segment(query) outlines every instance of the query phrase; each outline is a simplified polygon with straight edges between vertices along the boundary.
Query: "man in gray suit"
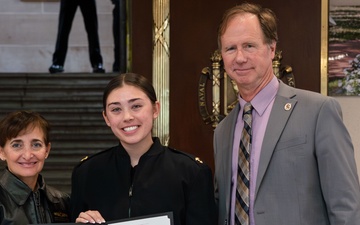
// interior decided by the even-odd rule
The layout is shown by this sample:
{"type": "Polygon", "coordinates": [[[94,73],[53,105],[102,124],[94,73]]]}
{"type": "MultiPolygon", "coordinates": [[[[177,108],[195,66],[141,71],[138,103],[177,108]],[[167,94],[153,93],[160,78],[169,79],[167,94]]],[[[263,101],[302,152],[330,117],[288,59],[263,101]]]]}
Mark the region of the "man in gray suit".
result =
{"type": "Polygon", "coordinates": [[[256,225],[360,225],[360,188],[351,138],[342,120],[342,111],[336,99],[312,92],[293,88],[281,82],[274,74],[272,64],[278,39],[277,33],[276,16],[272,11],[255,4],[245,3],[227,10],[219,27],[218,41],[226,72],[236,82],[239,92],[239,103],[217,127],[214,136],[215,178],[215,193],[219,209],[219,225],[249,224],[256,225]],[[250,171],[248,177],[250,182],[245,184],[249,191],[249,204],[241,200],[237,203],[238,192],[236,187],[238,182],[243,182],[237,179],[238,168],[239,146],[244,124],[242,116],[245,103],[252,103],[252,112],[250,156],[245,156],[249,159],[250,171]],[[235,204],[244,206],[242,210],[248,215],[249,222],[240,223],[235,217],[240,214],[235,204]]]}

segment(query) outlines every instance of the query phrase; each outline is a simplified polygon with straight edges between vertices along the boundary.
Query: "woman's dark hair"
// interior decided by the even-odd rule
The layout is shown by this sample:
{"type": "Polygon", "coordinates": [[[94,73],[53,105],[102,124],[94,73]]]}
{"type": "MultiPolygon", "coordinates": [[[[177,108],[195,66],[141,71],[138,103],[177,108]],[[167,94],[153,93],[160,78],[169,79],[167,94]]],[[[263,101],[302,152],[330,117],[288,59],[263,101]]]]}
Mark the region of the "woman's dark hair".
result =
{"type": "Polygon", "coordinates": [[[123,87],[124,84],[140,88],[149,98],[154,105],[157,100],[156,93],[153,86],[150,81],[143,76],[138,74],[132,73],[123,73],[111,79],[107,86],[105,88],[103,95],[103,109],[106,114],[106,102],[109,95],[113,90],[118,88],[123,87]]]}
{"type": "Polygon", "coordinates": [[[30,129],[39,128],[43,131],[45,144],[48,145],[50,142],[50,125],[48,121],[43,117],[39,113],[30,111],[23,110],[9,113],[0,121],[0,147],[4,147],[7,141],[18,136],[23,130],[30,129]]]}

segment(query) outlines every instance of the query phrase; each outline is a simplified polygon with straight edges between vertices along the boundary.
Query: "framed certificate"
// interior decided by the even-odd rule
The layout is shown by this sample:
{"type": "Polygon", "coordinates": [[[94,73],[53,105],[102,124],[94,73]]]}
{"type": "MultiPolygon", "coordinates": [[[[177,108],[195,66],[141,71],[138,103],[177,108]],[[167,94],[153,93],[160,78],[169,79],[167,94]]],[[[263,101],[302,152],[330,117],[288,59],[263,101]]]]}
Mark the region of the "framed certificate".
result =
{"type": "MultiPolygon", "coordinates": [[[[173,217],[173,213],[171,212],[165,212],[167,213],[162,213],[143,216],[130,218],[122,219],[120,220],[108,221],[105,223],[100,224],[102,225],[174,225],[173,217]]],[[[57,225],[79,225],[79,223],[57,223],[57,225]]],[[[50,225],[50,223],[46,224],[37,224],[40,225],[50,225]]]]}
{"type": "Polygon", "coordinates": [[[172,212],[168,212],[166,213],[154,214],[150,215],[125,219],[114,221],[110,221],[106,223],[109,225],[174,225],[173,218],[173,214],[172,212]]]}

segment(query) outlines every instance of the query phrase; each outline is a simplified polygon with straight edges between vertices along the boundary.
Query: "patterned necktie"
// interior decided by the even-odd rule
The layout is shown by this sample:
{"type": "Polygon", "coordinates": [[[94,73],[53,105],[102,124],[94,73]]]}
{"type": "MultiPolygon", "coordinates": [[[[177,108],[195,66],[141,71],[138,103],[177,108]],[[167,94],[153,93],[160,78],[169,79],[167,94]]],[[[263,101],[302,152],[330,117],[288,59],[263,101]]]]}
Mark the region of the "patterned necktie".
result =
{"type": "Polygon", "coordinates": [[[252,133],[251,129],[252,117],[252,111],[253,107],[250,103],[246,103],[244,107],[243,113],[244,127],[242,131],[240,143],[239,153],[237,183],[236,195],[235,214],[235,225],[249,225],[249,185],[250,165],[249,161],[250,157],[251,141],[252,133]]]}

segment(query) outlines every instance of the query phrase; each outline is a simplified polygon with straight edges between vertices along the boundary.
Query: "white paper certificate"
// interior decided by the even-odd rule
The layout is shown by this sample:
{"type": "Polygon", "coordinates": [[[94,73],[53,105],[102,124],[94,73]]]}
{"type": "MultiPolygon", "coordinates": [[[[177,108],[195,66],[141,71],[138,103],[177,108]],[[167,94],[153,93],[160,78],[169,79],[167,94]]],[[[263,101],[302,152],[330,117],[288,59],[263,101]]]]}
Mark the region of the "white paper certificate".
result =
{"type": "MultiPolygon", "coordinates": [[[[149,215],[145,216],[130,218],[120,220],[110,221],[99,225],[174,225],[173,218],[173,213],[171,212],[165,212],[167,213],[162,213],[149,215]]],[[[79,225],[79,223],[57,223],[57,225],[79,225]]],[[[48,223],[46,224],[36,224],[39,225],[54,225],[49,223],[48,223]]],[[[31,225],[36,225],[34,224],[28,224],[31,225]]]]}
{"type": "Polygon", "coordinates": [[[110,222],[106,223],[109,225],[173,225],[173,221],[172,212],[167,213],[159,214],[146,216],[144,217],[132,218],[126,221],[110,222]]]}

